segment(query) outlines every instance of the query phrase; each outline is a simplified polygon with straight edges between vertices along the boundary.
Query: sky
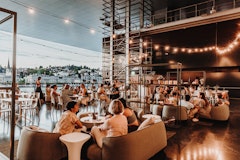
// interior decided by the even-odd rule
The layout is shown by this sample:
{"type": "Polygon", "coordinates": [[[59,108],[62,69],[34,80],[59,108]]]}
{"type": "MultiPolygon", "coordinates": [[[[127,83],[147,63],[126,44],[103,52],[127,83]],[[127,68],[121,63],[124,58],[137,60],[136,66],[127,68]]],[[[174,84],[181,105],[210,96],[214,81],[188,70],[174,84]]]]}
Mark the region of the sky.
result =
{"type": "MultiPolygon", "coordinates": [[[[98,52],[66,45],[52,42],[38,39],[24,36],[20,35],[17,35],[17,47],[16,68],[35,68],[41,66],[45,67],[52,66],[57,66],[74,65],[79,66],[83,65],[87,66],[91,68],[101,68],[102,56],[101,52],[98,52]]],[[[7,66],[9,60],[11,67],[12,65],[12,34],[6,32],[0,31],[0,65],[3,67],[7,66]]]]}

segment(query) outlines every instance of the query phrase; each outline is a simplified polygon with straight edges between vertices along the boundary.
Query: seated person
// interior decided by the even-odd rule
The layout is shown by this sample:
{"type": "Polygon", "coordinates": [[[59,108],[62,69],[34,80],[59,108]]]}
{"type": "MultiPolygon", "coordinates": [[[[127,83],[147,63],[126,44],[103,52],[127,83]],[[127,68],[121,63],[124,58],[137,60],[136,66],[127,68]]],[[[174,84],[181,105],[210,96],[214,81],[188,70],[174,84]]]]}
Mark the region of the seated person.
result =
{"type": "Polygon", "coordinates": [[[103,83],[102,85],[101,83],[97,91],[98,99],[99,99],[108,103],[109,105],[110,101],[110,100],[107,95],[105,91],[103,83]]]}
{"type": "Polygon", "coordinates": [[[57,106],[59,101],[58,97],[61,95],[57,92],[57,85],[53,85],[51,88],[51,93],[50,94],[52,98],[51,99],[53,100],[51,100],[54,105],[57,106]]]}
{"type": "Polygon", "coordinates": [[[128,125],[128,133],[132,132],[138,129],[139,123],[137,118],[133,110],[127,106],[126,101],[126,100],[122,98],[118,99],[121,101],[124,107],[124,110],[123,115],[125,115],[127,119],[128,125]]]}
{"type": "Polygon", "coordinates": [[[76,114],[79,110],[79,104],[77,102],[71,101],[72,102],[68,102],[67,107],[67,111],[64,112],[61,117],[59,121],[57,122],[55,127],[53,131],[55,133],[60,133],[62,135],[67,134],[72,132],[81,131],[81,130],[86,131],[86,127],[82,125],[82,124],[79,119],[78,119],[76,114]]]}
{"type": "Polygon", "coordinates": [[[69,97],[73,95],[73,91],[71,89],[70,91],[70,86],[67,84],[66,84],[62,91],[62,98],[64,106],[62,107],[66,108],[66,106],[68,103],[68,102],[72,101],[71,97],[69,97]]]}
{"type": "MultiPolygon", "coordinates": [[[[193,102],[194,106],[195,107],[191,109],[189,113],[189,118],[194,118],[194,116],[198,117],[198,115],[196,116],[197,113],[202,112],[210,112],[211,108],[211,105],[205,96],[205,93],[204,92],[200,92],[198,97],[195,101],[194,99],[195,102],[193,102]]],[[[195,120],[197,119],[198,120],[196,117],[195,120]]],[[[210,113],[205,113],[208,114],[210,113]]]]}
{"type": "Polygon", "coordinates": [[[91,130],[91,133],[97,144],[101,149],[102,147],[102,139],[105,137],[114,137],[118,136],[125,135],[128,133],[128,127],[127,129],[128,124],[127,122],[127,118],[123,115],[122,114],[124,110],[124,107],[120,100],[116,99],[111,102],[109,106],[109,112],[114,115],[113,116],[105,121],[102,125],[98,126],[93,126],[91,130]]]}
{"type": "Polygon", "coordinates": [[[228,96],[228,93],[224,91],[223,91],[218,99],[217,104],[216,102],[215,106],[219,106],[220,105],[225,104],[229,106],[230,104],[228,96]]]}
{"type": "Polygon", "coordinates": [[[180,105],[184,107],[187,109],[187,110],[188,115],[190,111],[193,107],[194,109],[194,107],[193,103],[189,102],[190,100],[190,95],[185,95],[185,99],[181,99],[179,102],[179,106],[180,105]]]}
{"type": "Polygon", "coordinates": [[[174,92],[173,91],[172,96],[167,99],[166,100],[167,105],[168,104],[173,104],[171,105],[177,106],[178,105],[179,97],[179,93],[178,92],[174,92]]]}
{"type": "Polygon", "coordinates": [[[115,85],[117,84],[113,84],[112,88],[111,89],[112,95],[111,93],[110,99],[116,99],[120,97],[119,88],[115,85]]]}
{"type": "Polygon", "coordinates": [[[80,104],[82,104],[86,106],[88,105],[88,101],[91,99],[88,97],[88,93],[86,88],[84,84],[82,84],[84,83],[80,84],[80,90],[79,94],[80,96],[78,100],[82,103],[80,104]]]}
{"type": "Polygon", "coordinates": [[[86,88],[84,84],[82,84],[84,83],[80,84],[80,90],[79,95],[83,97],[87,97],[88,95],[87,89],[86,88]]]}
{"type": "Polygon", "coordinates": [[[164,89],[162,86],[156,88],[156,93],[154,95],[154,100],[156,100],[156,104],[160,103],[158,102],[160,101],[164,101],[165,100],[165,96],[164,89]]]}

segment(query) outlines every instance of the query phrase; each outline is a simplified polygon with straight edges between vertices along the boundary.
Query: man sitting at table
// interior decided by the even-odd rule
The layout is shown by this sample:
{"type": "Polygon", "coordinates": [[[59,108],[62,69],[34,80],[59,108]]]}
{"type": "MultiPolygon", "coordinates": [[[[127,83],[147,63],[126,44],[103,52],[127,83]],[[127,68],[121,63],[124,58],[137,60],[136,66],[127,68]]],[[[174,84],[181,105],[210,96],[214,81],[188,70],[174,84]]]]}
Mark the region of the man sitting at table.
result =
{"type": "Polygon", "coordinates": [[[117,84],[113,84],[112,88],[111,89],[112,94],[110,95],[110,99],[116,99],[120,97],[119,88],[115,85],[117,84]]]}
{"type": "Polygon", "coordinates": [[[68,103],[69,102],[73,100],[69,97],[73,95],[73,91],[69,89],[71,87],[67,84],[66,84],[62,91],[62,98],[64,106],[64,109],[68,103]]]}
{"type": "Polygon", "coordinates": [[[81,130],[86,131],[86,127],[82,125],[82,124],[79,119],[78,119],[76,114],[79,110],[79,104],[77,102],[71,101],[72,102],[68,102],[67,107],[67,111],[64,112],[61,117],[59,121],[57,122],[55,127],[53,131],[55,133],[60,133],[62,135],[67,134],[72,132],[81,131],[81,130]]]}

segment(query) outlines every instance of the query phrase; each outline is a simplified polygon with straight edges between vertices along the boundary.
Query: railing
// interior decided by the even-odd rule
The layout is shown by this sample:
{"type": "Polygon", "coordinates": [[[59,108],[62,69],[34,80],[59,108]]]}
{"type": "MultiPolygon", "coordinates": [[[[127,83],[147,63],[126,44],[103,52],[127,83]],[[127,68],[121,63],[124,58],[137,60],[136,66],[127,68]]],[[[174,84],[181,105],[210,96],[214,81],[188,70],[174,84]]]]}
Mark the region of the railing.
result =
{"type": "Polygon", "coordinates": [[[146,27],[149,27],[161,24],[177,21],[189,18],[207,15],[212,14],[216,13],[214,12],[219,12],[228,10],[240,7],[240,0],[233,0],[230,2],[218,2],[215,0],[210,0],[205,2],[192,5],[180,8],[173,10],[166,11],[162,13],[153,15],[151,18],[152,20],[152,24],[150,24],[146,27]]]}

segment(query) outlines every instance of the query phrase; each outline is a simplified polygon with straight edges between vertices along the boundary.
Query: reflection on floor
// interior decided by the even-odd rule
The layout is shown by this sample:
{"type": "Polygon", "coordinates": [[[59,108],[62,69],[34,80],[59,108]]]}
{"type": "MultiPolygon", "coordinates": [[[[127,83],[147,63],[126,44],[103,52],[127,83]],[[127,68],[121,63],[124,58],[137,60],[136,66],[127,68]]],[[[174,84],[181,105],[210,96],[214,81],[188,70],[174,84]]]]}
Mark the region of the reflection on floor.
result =
{"type": "MultiPolygon", "coordinates": [[[[240,118],[240,100],[231,100],[230,113],[230,119],[226,122],[222,122],[212,121],[200,119],[200,121],[195,123],[190,121],[182,122],[180,128],[168,128],[168,130],[174,131],[177,133],[168,140],[168,144],[166,148],[151,159],[154,160],[156,159],[177,160],[235,160],[239,159],[240,155],[239,149],[240,147],[240,124],[239,126],[240,118]]],[[[35,118],[33,124],[45,129],[51,131],[59,118],[61,114],[61,110],[52,109],[47,105],[43,104],[39,113],[39,116],[35,118]]],[[[10,127],[9,123],[7,119],[0,119],[0,151],[9,157],[9,151],[10,147],[5,145],[5,148],[3,144],[9,144],[10,134],[10,127]]],[[[17,124],[15,128],[15,139],[18,140],[20,134],[21,126],[25,125],[25,121],[23,120],[17,124]]]]}

